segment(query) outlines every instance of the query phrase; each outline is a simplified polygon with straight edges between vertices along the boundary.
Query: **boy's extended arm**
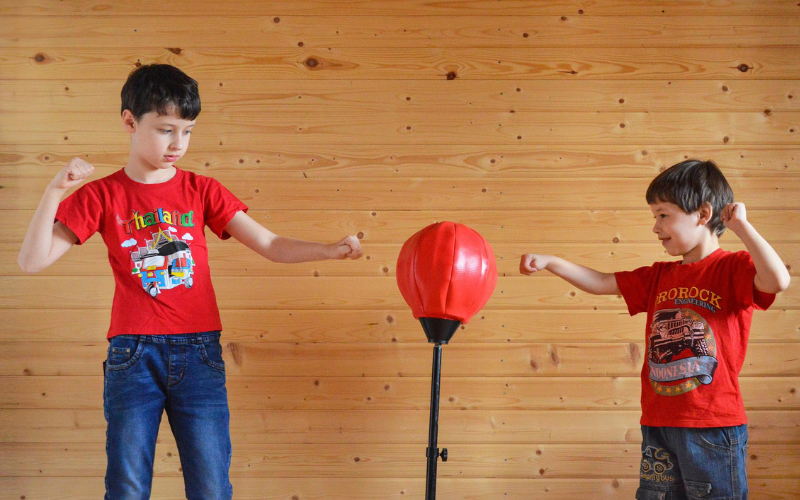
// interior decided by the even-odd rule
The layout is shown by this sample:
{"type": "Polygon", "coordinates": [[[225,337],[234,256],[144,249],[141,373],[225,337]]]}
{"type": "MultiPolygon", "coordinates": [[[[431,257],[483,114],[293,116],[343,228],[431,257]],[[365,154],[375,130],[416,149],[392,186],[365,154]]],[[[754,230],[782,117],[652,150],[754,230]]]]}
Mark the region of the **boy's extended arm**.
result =
{"type": "Polygon", "coordinates": [[[746,209],[743,203],[738,202],[727,205],[723,210],[721,216],[722,222],[741,239],[750,254],[756,269],[754,283],[757,289],[765,293],[780,293],[788,287],[790,280],[789,272],[780,257],[771,246],[755,229],[746,218],[746,209]]]}
{"type": "Polygon", "coordinates": [[[603,273],[590,268],[573,263],[556,256],[535,254],[525,254],[521,256],[520,267],[520,273],[529,275],[541,270],[547,270],[567,281],[581,290],[596,295],[616,295],[620,294],[615,275],[611,273],[603,273]]]}
{"type": "Polygon", "coordinates": [[[46,268],[67,252],[77,241],[76,235],[66,226],[60,222],[53,223],[60,202],[65,193],[71,188],[78,185],[93,172],[93,167],[85,161],[75,158],[68,163],[56,176],[47,187],[28,228],[18,258],[19,267],[25,272],[34,273],[46,268]]]}
{"type": "Polygon", "coordinates": [[[362,256],[362,252],[359,240],[354,236],[348,236],[336,243],[328,244],[301,240],[280,236],[273,233],[254,220],[245,213],[241,211],[235,214],[224,230],[230,235],[270,261],[284,263],[296,263],[329,259],[342,259],[347,258],[356,259],[362,256]]]}

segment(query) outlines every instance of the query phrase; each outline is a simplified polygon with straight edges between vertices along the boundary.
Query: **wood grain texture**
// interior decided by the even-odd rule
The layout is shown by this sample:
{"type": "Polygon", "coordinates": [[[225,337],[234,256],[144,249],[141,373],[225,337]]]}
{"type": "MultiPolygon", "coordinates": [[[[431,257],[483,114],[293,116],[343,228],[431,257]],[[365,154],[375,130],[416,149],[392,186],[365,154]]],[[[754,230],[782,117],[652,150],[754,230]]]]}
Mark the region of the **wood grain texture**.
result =
{"type": "MultiPolygon", "coordinates": [[[[155,2],[0,0],[0,420],[0,491],[12,498],[81,499],[102,497],[106,456],[100,363],[105,354],[113,283],[101,237],[95,236],[36,277],[27,275],[16,265],[20,243],[46,185],[64,164],[77,155],[96,166],[95,179],[117,172],[128,160],[129,138],[120,125],[119,90],[129,70],[151,62],[173,63],[199,81],[203,107],[190,149],[178,167],[218,179],[247,204],[254,219],[280,235],[331,243],[351,233],[361,239],[366,255],[357,262],[314,262],[289,266],[270,263],[238,243],[209,238],[211,267],[221,312],[234,449],[231,473],[236,499],[399,499],[423,497],[431,348],[396,288],[395,265],[402,242],[425,225],[445,220],[468,224],[494,247],[500,277],[495,295],[444,350],[439,443],[450,450],[450,460],[439,465],[439,495],[451,499],[630,499],[638,488],[640,394],[646,317],[630,317],[620,296],[590,296],[546,272],[529,278],[518,275],[520,253],[552,253],[608,273],[671,259],[656,240],[644,192],[652,177],[688,158],[713,159],[720,165],[754,226],[777,250],[794,281],[769,310],[755,313],[740,382],[749,420],[748,476],[752,499],[795,500],[800,489],[800,398],[800,291],[795,282],[800,270],[800,6],[796,0],[590,1],[270,0],[155,2]]],[[[185,498],[179,455],[165,418],[158,439],[153,498],[185,498]]],[[[725,234],[721,246],[734,252],[746,248],[734,234],[725,234]]]]}
{"type": "Polygon", "coordinates": [[[426,47],[430,48],[455,47],[513,47],[518,48],[563,47],[587,48],[600,47],[762,47],[800,45],[800,21],[794,17],[764,16],[754,18],[743,26],[739,17],[709,17],[687,16],[670,17],[636,16],[601,17],[597,16],[503,16],[479,17],[470,15],[436,16],[302,16],[282,15],[278,17],[267,15],[244,16],[230,15],[221,16],[209,27],[208,16],[189,13],[176,25],[174,16],[162,13],[158,15],[94,16],[24,16],[8,19],[0,29],[0,47],[83,47],[88,39],[108,48],[139,46],[177,47],[218,46],[248,48],[286,48],[299,46],[317,49],[332,47],[426,47]]]}
{"type": "Polygon", "coordinates": [[[308,49],[304,47],[282,48],[233,48],[209,46],[180,49],[180,54],[171,47],[120,47],[111,52],[103,48],[43,46],[38,48],[10,47],[0,49],[0,74],[4,79],[85,80],[120,80],[139,64],[166,63],[175,65],[197,78],[264,80],[307,79],[332,80],[362,79],[483,80],[626,80],[705,80],[798,79],[800,64],[792,47],[740,48],[736,47],[696,49],[684,48],[665,50],[654,48],[600,48],[577,51],[566,48],[534,48],[523,50],[512,48],[338,48],[308,49]]]}
{"type": "MultiPolygon", "coordinates": [[[[578,6],[563,0],[542,0],[533,4],[520,0],[499,3],[492,0],[457,0],[445,3],[426,0],[414,0],[399,2],[392,0],[378,0],[369,2],[332,0],[243,0],[231,6],[222,5],[212,0],[199,0],[193,4],[196,10],[215,19],[222,15],[274,15],[280,19],[279,15],[329,15],[333,12],[350,16],[380,16],[403,15],[425,16],[440,15],[448,16],[469,15],[484,18],[488,16],[509,15],[515,16],[524,15],[559,16],[566,15],[643,15],[661,18],[678,15],[703,16],[719,15],[754,16],[790,16],[799,14],[795,0],[733,0],[722,3],[712,0],[703,0],[686,4],[663,0],[643,2],[639,0],[612,0],[578,6]]],[[[80,14],[96,16],[135,15],[159,15],[169,11],[183,12],[184,5],[178,0],[149,0],[132,5],[102,2],[98,0],[77,0],[65,5],[54,5],[46,0],[33,0],[21,4],[12,0],[4,0],[0,5],[0,13],[12,15],[75,15],[80,14]]]]}
{"type": "MultiPolygon", "coordinates": [[[[424,111],[429,110],[460,112],[468,110],[493,113],[530,111],[539,112],[763,112],[800,111],[800,88],[796,80],[600,80],[588,83],[579,81],[533,80],[508,81],[498,80],[420,80],[410,79],[388,80],[243,80],[208,77],[198,79],[204,111],[236,116],[240,113],[284,113],[302,110],[316,114],[340,113],[344,110],[353,113],[424,111]]],[[[101,111],[116,114],[119,107],[119,80],[97,81],[77,79],[52,80],[7,80],[0,80],[0,111],[29,113],[56,112],[84,113],[101,111]]],[[[207,122],[202,112],[199,124],[207,122]]],[[[721,155],[730,148],[722,148],[721,155]]],[[[193,147],[192,156],[198,153],[193,147]]]]}

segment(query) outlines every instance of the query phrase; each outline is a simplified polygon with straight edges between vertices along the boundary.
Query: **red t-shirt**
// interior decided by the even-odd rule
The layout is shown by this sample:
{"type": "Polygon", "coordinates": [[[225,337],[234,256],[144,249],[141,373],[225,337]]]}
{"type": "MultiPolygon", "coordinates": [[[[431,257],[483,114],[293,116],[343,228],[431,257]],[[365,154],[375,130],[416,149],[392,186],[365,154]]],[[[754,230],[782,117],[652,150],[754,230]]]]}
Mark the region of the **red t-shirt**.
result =
{"type": "Polygon", "coordinates": [[[718,249],[701,261],[683,265],[679,262],[660,262],[628,272],[616,273],[617,283],[631,315],[647,311],[646,344],[647,355],[641,372],[642,392],[642,425],[664,427],[717,427],[741,425],[747,423],[738,380],[745,356],[753,310],[769,308],[776,296],[758,291],[754,286],[755,268],[748,252],[733,253],[718,249]]]}
{"type": "Polygon", "coordinates": [[[108,338],[122,334],[174,334],[221,330],[221,323],[208,265],[208,252],[205,237],[205,225],[222,240],[230,237],[224,229],[237,211],[247,211],[247,206],[214,179],[178,169],[174,177],[167,182],[155,184],[145,184],[134,181],[123,170],[85,185],[61,202],[55,218],[74,231],[80,245],[96,232],[100,232],[108,249],[108,256],[115,280],[115,289],[108,338]]]}

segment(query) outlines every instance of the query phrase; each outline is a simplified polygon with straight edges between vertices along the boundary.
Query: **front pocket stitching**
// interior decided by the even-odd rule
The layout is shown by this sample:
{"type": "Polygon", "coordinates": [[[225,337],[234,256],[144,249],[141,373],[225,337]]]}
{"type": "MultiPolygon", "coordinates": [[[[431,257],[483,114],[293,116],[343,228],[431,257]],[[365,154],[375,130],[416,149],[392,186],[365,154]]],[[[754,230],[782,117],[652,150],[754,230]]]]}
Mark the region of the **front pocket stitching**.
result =
{"type": "MultiPolygon", "coordinates": [[[[136,350],[133,355],[129,360],[124,363],[117,365],[107,364],[107,369],[110,371],[121,371],[130,368],[141,356],[143,350],[144,344],[142,341],[139,341],[136,350]]],[[[114,349],[112,346],[112,350],[114,349]]]]}
{"type": "Polygon", "coordinates": [[[222,364],[216,362],[210,359],[207,352],[205,343],[201,343],[201,353],[204,360],[208,365],[214,369],[219,370],[217,371],[225,372],[225,367],[224,363],[222,364]]]}

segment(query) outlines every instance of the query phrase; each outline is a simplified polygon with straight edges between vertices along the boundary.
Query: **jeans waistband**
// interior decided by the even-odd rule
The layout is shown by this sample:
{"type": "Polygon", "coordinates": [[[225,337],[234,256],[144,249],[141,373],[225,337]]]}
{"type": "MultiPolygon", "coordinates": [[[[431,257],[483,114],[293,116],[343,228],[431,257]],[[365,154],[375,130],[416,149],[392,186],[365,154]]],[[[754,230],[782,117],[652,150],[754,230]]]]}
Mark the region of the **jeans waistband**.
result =
{"type": "Polygon", "coordinates": [[[215,331],[179,334],[159,335],[138,335],[124,334],[113,337],[109,340],[116,338],[124,338],[137,340],[140,342],[144,342],[168,344],[197,344],[219,339],[222,333],[219,330],[215,331]]]}

